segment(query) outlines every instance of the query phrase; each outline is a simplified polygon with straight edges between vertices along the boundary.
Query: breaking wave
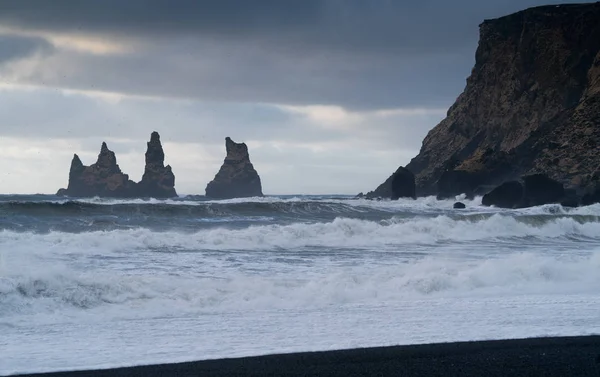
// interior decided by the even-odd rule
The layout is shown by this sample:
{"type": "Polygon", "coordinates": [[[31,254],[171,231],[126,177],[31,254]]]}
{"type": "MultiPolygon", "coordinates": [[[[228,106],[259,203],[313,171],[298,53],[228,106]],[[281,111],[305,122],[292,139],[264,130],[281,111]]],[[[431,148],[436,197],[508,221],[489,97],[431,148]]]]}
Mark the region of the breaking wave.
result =
{"type": "Polygon", "coordinates": [[[256,274],[236,272],[223,273],[219,276],[209,275],[195,280],[188,277],[137,273],[128,275],[92,273],[82,274],[67,270],[57,271],[45,271],[42,265],[36,265],[23,274],[6,274],[0,278],[0,318],[20,314],[29,314],[69,309],[73,310],[118,309],[120,315],[165,315],[186,312],[237,311],[264,309],[274,309],[382,302],[432,296],[481,295],[509,293],[530,294],[540,293],[547,294],[594,292],[600,281],[600,253],[566,257],[541,256],[528,253],[513,254],[499,258],[473,261],[441,260],[429,258],[394,266],[357,266],[331,269],[330,273],[280,274],[256,274]]]}
{"type": "Polygon", "coordinates": [[[596,216],[582,215],[563,217],[536,215],[516,217],[499,214],[466,216],[456,219],[443,215],[435,217],[409,218],[402,217],[376,221],[347,218],[337,218],[329,222],[256,225],[238,229],[219,227],[191,232],[175,231],[158,232],[143,228],[77,233],[53,232],[42,234],[24,233],[4,230],[0,232],[0,248],[29,248],[37,250],[76,250],[83,253],[94,250],[105,252],[127,252],[146,249],[165,252],[218,250],[246,250],[250,251],[295,250],[312,247],[350,248],[395,251],[401,252],[406,245],[432,245],[443,243],[482,241],[496,242],[523,241],[554,242],[558,240],[600,242],[600,222],[596,216]]]}

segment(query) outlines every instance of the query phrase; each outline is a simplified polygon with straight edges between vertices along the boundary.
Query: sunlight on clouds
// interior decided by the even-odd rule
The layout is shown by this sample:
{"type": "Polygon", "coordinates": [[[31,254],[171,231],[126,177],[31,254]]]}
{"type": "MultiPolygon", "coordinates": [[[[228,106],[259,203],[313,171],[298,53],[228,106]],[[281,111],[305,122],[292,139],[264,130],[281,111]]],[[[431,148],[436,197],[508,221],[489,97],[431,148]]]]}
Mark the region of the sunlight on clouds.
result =
{"type": "Polygon", "coordinates": [[[303,116],[312,122],[325,128],[342,129],[350,128],[360,122],[362,117],[360,114],[351,112],[346,110],[342,107],[338,106],[319,105],[297,106],[278,105],[282,109],[303,116]]]}
{"type": "Polygon", "coordinates": [[[0,34],[11,35],[9,34],[31,37],[40,37],[45,39],[54,46],[61,49],[82,52],[95,55],[106,55],[127,53],[133,51],[133,45],[122,43],[122,37],[118,43],[115,39],[109,39],[108,37],[104,37],[78,33],[79,34],[53,32],[41,30],[28,30],[4,27],[0,26],[0,34]]]}
{"type": "Polygon", "coordinates": [[[446,113],[447,109],[437,108],[408,108],[386,109],[359,112],[347,110],[340,106],[322,105],[296,106],[275,105],[281,109],[304,117],[315,125],[325,128],[343,130],[347,130],[370,124],[370,123],[396,117],[437,115],[442,116],[446,113]]]}

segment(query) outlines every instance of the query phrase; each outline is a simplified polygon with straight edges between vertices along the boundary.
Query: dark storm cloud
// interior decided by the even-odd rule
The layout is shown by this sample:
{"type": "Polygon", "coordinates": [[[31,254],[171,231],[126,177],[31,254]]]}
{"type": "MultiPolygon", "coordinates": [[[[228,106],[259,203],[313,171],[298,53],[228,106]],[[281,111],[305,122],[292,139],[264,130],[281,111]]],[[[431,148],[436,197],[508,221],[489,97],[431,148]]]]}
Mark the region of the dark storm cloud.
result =
{"type": "Polygon", "coordinates": [[[0,25],[20,31],[69,34],[75,36],[100,36],[109,41],[127,41],[135,44],[137,48],[119,55],[97,55],[67,52],[44,64],[46,72],[30,72],[18,81],[79,89],[89,89],[158,96],[182,97],[213,100],[341,105],[353,109],[449,105],[461,91],[472,65],[478,36],[478,25],[483,19],[497,17],[531,6],[560,2],[553,0],[460,0],[451,2],[443,0],[401,1],[385,0],[309,0],[295,1],[273,0],[242,1],[228,0],[199,1],[137,0],[72,1],[64,0],[5,0],[0,3],[0,25]]]}
{"type": "Polygon", "coordinates": [[[25,37],[13,35],[0,35],[0,64],[14,60],[23,58],[38,52],[48,52],[52,50],[52,45],[42,38],[34,37],[25,37]]]}

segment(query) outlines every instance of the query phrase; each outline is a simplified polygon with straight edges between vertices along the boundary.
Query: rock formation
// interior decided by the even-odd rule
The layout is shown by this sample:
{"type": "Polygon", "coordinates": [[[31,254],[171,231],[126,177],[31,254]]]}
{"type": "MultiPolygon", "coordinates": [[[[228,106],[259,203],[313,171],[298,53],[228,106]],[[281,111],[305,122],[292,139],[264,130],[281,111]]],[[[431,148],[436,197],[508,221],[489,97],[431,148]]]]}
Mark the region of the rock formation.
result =
{"type": "Polygon", "coordinates": [[[415,178],[413,173],[406,169],[400,166],[393,175],[391,185],[391,199],[396,200],[400,198],[416,198],[415,183],[415,178]]]}
{"type": "Polygon", "coordinates": [[[228,137],[226,139],[226,150],[227,154],[223,164],[213,180],[206,186],[206,196],[211,198],[222,199],[245,197],[263,196],[260,177],[250,161],[248,149],[245,143],[236,143],[228,137]]]}
{"type": "Polygon", "coordinates": [[[60,189],[56,195],[63,195],[79,197],[92,197],[96,196],[105,197],[130,197],[135,190],[136,184],[129,179],[128,175],[123,173],[119,167],[114,152],[108,149],[107,144],[103,141],[96,163],[85,167],[76,153],[73,157],[69,174],[69,181],[67,189],[60,189]]]}
{"type": "Polygon", "coordinates": [[[176,197],[177,195],[174,187],[175,183],[175,178],[170,165],[164,166],[164,154],[159,135],[157,132],[152,132],[150,141],[147,144],[147,150],[145,154],[145,170],[142,179],[138,184],[137,188],[138,192],[138,196],[144,197],[163,198],[176,197]]]}
{"type": "Polygon", "coordinates": [[[450,197],[463,191],[469,196],[482,193],[504,182],[518,179],[524,175],[542,173],[583,195],[586,191],[590,201],[600,180],[600,3],[536,7],[497,19],[484,21],[480,26],[480,39],[475,58],[475,63],[465,89],[448,111],[445,119],[428,133],[417,156],[405,167],[416,175],[417,194],[450,197]]]}
{"type": "Polygon", "coordinates": [[[369,199],[378,198],[391,198],[392,200],[396,200],[400,198],[416,198],[415,177],[413,173],[404,167],[399,167],[386,181],[385,183],[381,185],[374,191],[370,192],[363,196],[369,199]]]}
{"type": "Polygon", "coordinates": [[[502,184],[483,196],[482,200],[482,204],[488,206],[492,205],[503,208],[521,208],[541,205],[553,203],[560,203],[564,200],[569,199],[565,190],[562,184],[551,179],[545,175],[541,174],[526,175],[519,181],[509,181],[502,184]]]}
{"type": "Polygon", "coordinates": [[[460,202],[456,202],[455,204],[454,202],[453,208],[456,209],[465,209],[466,207],[466,205],[464,203],[460,202]]]}
{"type": "Polygon", "coordinates": [[[164,155],[158,133],[153,131],[146,154],[146,169],[141,182],[137,184],[129,179],[128,175],[123,173],[117,163],[115,153],[107,148],[107,144],[103,142],[96,163],[89,166],[84,165],[76,153],[73,157],[69,174],[68,188],[58,190],[57,195],[79,197],[106,197],[123,198],[146,197],[164,198],[176,196],[174,185],[174,176],[169,166],[163,167],[164,155]]]}

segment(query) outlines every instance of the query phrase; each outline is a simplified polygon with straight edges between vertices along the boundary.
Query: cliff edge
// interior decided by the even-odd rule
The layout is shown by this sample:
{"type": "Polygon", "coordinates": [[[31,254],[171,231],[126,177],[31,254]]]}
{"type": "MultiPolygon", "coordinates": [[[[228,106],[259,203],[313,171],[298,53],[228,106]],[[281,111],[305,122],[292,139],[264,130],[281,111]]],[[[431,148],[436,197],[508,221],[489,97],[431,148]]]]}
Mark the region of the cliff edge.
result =
{"type": "MultiPolygon", "coordinates": [[[[445,119],[428,133],[417,156],[405,167],[415,175],[418,196],[433,195],[449,197],[463,193],[470,195],[486,193],[491,187],[527,174],[543,173],[572,189],[582,192],[598,185],[600,173],[600,2],[595,3],[536,7],[496,19],[484,21],[480,26],[480,39],[476,54],[476,60],[465,89],[448,111],[445,119]]],[[[369,195],[389,192],[392,176],[369,195]]]]}

